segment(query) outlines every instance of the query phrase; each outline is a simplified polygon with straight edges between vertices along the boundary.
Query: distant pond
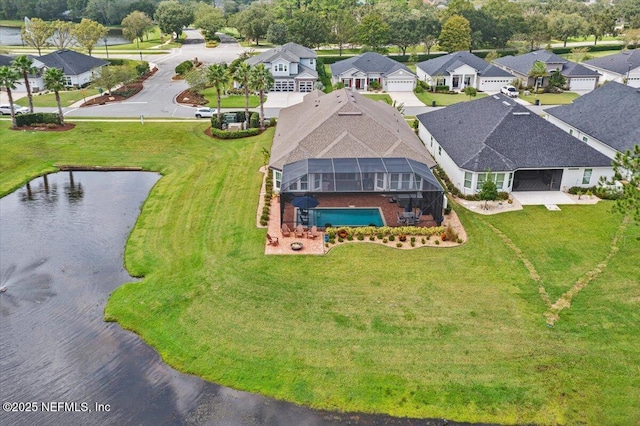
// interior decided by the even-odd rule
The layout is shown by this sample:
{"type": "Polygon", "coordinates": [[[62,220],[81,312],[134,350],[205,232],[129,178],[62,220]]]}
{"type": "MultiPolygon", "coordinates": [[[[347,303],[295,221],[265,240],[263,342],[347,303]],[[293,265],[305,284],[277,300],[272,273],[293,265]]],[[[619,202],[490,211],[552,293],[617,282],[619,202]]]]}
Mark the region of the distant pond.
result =
{"type": "MultiPolygon", "coordinates": [[[[0,26],[0,45],[9,46],[24,46],[21,36],[21,29],[16,27],[8,27],[0,26]]],[[[128,44],[131,42],[123,37],[121,29],[109,29],[109,32],[107,36],[107,46],[116,45],[128,44]]],[[[101,39],[96,45],[96,47],[104,46],[104,41],[101,39]]]]}
{"type": "Polygon", "coordinates": [[[103,322],[103,310],[110,293],[124,283],[134,281],[123,266],[124,246],[140,212],[141,206],[160,175],[146,172],[61,172],[38,178],[0,200],[0,399],[4,404],[0,416],[1,425],[122,425],[126,424],[147,425],[184,424],[227,425],[423,424],[442,425],[444,420],[420,421],[372,415],[334,413],[315,410],[224,387],[178,372],[162,362],[157,352],[132,333],[124,330],[118,324],[103,322]]]}

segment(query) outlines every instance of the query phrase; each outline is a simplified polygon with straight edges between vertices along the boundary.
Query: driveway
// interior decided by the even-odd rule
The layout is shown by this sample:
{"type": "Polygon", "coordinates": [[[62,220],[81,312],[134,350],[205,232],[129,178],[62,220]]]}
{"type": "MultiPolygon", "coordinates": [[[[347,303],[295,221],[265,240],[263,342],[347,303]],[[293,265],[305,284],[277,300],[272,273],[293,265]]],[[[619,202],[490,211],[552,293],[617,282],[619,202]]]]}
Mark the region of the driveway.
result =
{"type": "Polygon", "coordinates": [[[264,105],[265,108],[273,109],[278,108],[278,109],[285,108],[289,106],[297,104],[302,102],[304,96],[308,93],[292,92],[269,92],[267,95],[267,100],[264,105]]]}
{"type": "Polygon", "coordinates": [[[410,107],[423,107],[426,105],[419,100],[413,92],[386,92],[391,97],[392,101],[395,101],[397,105],[403,103],[405,108],[410,107]]]}

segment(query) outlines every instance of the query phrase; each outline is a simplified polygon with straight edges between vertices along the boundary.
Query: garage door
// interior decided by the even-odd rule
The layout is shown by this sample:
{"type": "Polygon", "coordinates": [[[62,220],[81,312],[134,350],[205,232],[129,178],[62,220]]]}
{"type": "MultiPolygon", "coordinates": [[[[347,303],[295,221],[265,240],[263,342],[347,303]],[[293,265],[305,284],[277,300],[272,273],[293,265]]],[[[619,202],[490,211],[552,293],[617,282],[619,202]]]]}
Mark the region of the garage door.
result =
{"type": "Polygon", "coordinates": [[[481,80],[479,90],[487,92],[499,92],[501,87],[505,85],[511,84],[512,79],[506,78],[488,78],[481,80]]]}
{"type": "Polygon", "coordinates": [[[570,81],[570,90],[593,90],[595,87],[595,79],[589,78],[571,78],[570,81]]]}
{"type": "Polygon", "coordinates": [[[299,84],[299,91],[302,92],[312,92],[313,90],[313,82],[311,81],[300,81],[299,84]]]}
{"type": "Polygon", "coordinates": [[[387,80],[387,86],[386,90],[389,92],[409,92],[413,91],[414,85],[414,80],[387,80]]]}
{"type": "Polygon", "coordinates": [[[294,92],[295,90],[295,82],[292,80],[275,80],[274,85],[272,90],[278,92],[294,92]]]}

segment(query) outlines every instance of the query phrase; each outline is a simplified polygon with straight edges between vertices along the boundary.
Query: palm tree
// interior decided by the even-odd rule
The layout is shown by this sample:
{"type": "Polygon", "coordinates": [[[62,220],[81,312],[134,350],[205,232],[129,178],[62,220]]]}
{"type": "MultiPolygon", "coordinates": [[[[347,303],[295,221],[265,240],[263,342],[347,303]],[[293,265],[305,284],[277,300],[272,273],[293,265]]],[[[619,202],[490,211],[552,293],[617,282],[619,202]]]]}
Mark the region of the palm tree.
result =
{"type": "Polygon", "coordinates": [[[15,128],[16,126],[15,113],[13,101],[12,90],[16,88],[15,83],[20,79],[20,75],[18,71],[11,67],[5,66],[0,66],[0,86],[6,89],[9,101],[11,114],[12,123],[12,127],[15,128]]]}
{"type": "Polygon", "coordinates": [[[264,131],[264,92],[270,90],[274,83],[274,79],[269,70],[261,63],[251,69],[250,76],[250,85],[252,89],[259,92],[260,110],[260,129],[264,131]]]}
{"type": "Polygon", "coordinates": [[[39,70],[33,66],[33,60],[25,55],[22,55],[17,57],[13,60],[11,64],[14,69],[21,73],[24,80],[28,98],[30,111],[32,113],[34,112],[33,103],[33,98],[29,81],[28,74],[36,74],[39,70]]]}
{"type": "Polygon", "coordinates": [[[217,96],[217,115],[219,126],[222,122],[221,103],[221,95],[225,85],[229,79],[226,64],[214,64],[209,66],[207,70],[207,78],[210,84],[215,88],[217,96]]]}
{"type": "Polygon", "coordinates": [[[249,91],[250,89],[249,80],[251,73],[251,66],[244,62],[241,62],[237,67],[232,77],[243,87],[245,98],[245,129],[249,129],[249,91]]]}
{"type": "Polygon", "coordinates": [[[538,85],[539,79],[549,75],[546,66],[543,62],[539,61],[535,61],[528,75],[535,79],[535,96],[537,96],[538,90],[538,85]]]}
{"type": "Polygon", "coordinates": [[[58,111],[60,122],[60,124],[64,124],[64,116],[62,110],[60,96],[58,92],[65,89],[65,83],[64,74],[61,69],[54,68],[50,68],[45,71],[44,76],[44,83],[45,87],[49,90],[53,90],[55,94],[56,101],[58,106],[58,111]]]}

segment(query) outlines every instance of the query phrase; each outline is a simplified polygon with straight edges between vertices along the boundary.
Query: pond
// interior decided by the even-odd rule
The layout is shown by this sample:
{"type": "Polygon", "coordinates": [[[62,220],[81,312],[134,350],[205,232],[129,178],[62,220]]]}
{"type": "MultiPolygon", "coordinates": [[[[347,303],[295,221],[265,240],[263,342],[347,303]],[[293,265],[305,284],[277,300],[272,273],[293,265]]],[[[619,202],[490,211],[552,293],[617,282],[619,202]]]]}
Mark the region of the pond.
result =
{"type": "MultiPolygon", "coordinates": [[[[0,399],[9,405],[10,412],[0,411],[0,425],[62,424],[132,424],[151,425],[174,424],[286,425],[361,424],[416,424],[414,420],[372,415],[334,413],[314,410],[297,405],[223,387],[177,371],[163,363],[156,351],[117,324],[103,322],[103,310],[110,293],[124,283],[134,281],[123,266],[124,247],[146,197],[159,178],[158,174],[143,172],[62,172],[34,179],[26,186],[0,200],[0,399]]],[[[432,425],[445,424],[440,420],[435,420],[432,425]]]]}
{"type": "MultiPolygon", "coordinates": [[[[0,26],[0,45],[7,46],[24,46],[21,37],[21,29],[16,27],[8,27],[0,26]]],[[[120,29],[109,29],[109,32],[107,36],[107,46],[116,45],[128,44],[131,42],[124,38],[120,29]]],[[[101,40],[97,43],[96,47],[103,47],[105,41],[101,40]]]]}

